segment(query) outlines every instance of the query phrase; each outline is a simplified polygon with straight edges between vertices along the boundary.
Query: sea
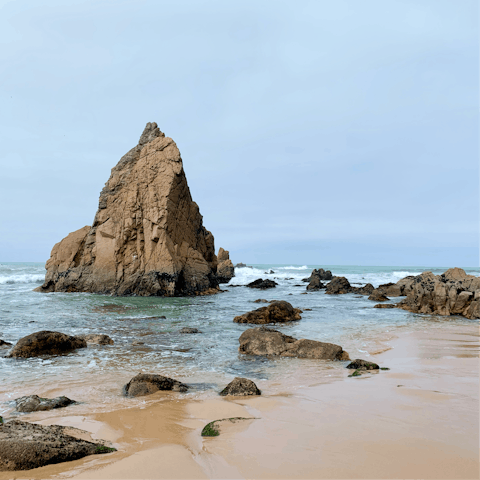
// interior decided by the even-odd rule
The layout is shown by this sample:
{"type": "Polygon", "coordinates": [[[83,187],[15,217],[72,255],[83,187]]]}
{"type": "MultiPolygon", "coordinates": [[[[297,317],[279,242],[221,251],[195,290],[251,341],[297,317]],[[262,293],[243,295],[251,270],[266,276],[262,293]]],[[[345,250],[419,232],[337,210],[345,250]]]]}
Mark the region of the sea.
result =
{"type": "MultiPolygon", "coordinates": [[[[220,285],[224,292],[208,296],[174,298],[152,297],[120,297],[83,293],[37,293],[32,290],[44,282],[45,263],[0,263],[0,339],[14,344],[22,337],[41,330],[57,331],[72,335],[94,333],[110,335],[115,345],[90,345],[67,355],[22,359],[4,358],[9,349],[0,349],[0,415],[14,415],[14,399],[26,395],[52,396],[67,395],[79,403],[69,409],[79,414],[94,410],[101,411],[146,402],[146,397],[127,399],[122,394],[123,385],[140,372],[160,374],[180,380],[190,387],[186,395],[201,398],[215,395],[236,376],[253,379],[261,389],[272,394],[290,394],[298,388],[337,380],[346,374],[343,363],[290,358],[267,358],[238,354],[239,336],[252,325],[233,323],[234,317],[265,305],[253,302],[257,299],[285,300],[303,311],[301,320],[272,327],[296,338],[304,338],[339,344],[354,358],[375,359],[375,355],[392,348],[391,343],[398,335],[427,329],[433,325],[471,325],[479,322],[455,316],[418,315],[398,309],[374,309],[375,303],[360,295],[327,295],[322,291],[307,293],[305,279],[315,267],[331,270],[334,276],[345,276],[355,287],[370,283],[376,286],[428,271],[441,275],[448,268],[410,267],[377,267],[334,265],[318,265],[258,264],[235,269],[235,277],[227,284],[220,285]],[[266,290],[249,289],[245,285],[259,278],[275,280],[279,286],[266,290]],[[196,327],[201,334],[180,334],[182,327],[196,327]]],[[[468,274],[480,276],[478,268],[464,268],[468,274]]],[[[399,302],[402,297],[389,300],[399,302]]]]}

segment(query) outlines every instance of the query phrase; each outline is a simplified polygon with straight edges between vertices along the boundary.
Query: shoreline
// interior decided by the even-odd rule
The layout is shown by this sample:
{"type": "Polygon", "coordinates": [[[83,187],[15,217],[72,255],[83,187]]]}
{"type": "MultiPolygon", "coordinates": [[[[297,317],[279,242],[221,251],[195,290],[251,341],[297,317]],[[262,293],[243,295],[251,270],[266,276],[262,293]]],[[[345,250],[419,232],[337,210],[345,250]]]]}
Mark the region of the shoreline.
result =
{"type": "Polygon", "coordinates": [[[87,430],[92,437],[110,441],[120,451],[107,455],[86,457],[73,462],[46,466],[34,470],[0,473],[0,478],[153,478],[455,478],[477,478],[479,469],[479,401],[478,323],[460,326],[443,322],[411,332],[397,332],[397,338],[391,340],[389,348],[366,357],[392,370],[366,374],[356,378],[348,378],[349,371],[327,383],[311,376],[309,385],[282,393],[246,398],[211,397],[203,399],[182,398],[171,392],[160,392],[145,398],[145,402],[132,408],[118,408],[109,412],[94,412],[84,415],[66,415],[60,410],[26,415],[24,420],[47,424],[59,424],[87,430]],[[256,418],[222,428],[220,437],[202,438],[199,434],[205,423],[230,416],[256,418]]]}

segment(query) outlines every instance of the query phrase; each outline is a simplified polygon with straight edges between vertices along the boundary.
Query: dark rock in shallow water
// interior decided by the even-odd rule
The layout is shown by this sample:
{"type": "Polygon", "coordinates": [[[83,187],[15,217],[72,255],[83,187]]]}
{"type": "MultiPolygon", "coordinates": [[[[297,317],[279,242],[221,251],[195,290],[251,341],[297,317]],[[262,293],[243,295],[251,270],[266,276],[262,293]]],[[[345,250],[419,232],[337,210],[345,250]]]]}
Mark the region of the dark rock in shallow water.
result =
{"type": "Polygon", "coordinates": [[[397,308],[397,305],[395,304],[378,304],[373,307],[375,308],[387,308],[385,309],[397,308]]]}
{"type": "Polygon", "coordinates": [[[78,338],[84,339],[87,343],[88,344],[109,345],[113,345],[114,341],[107,335],[103,334],[81,334],[83,335],[78,335],[77,339],[78,338]]]}
{"type": "Polygon", "coordinates": [[[258,299],[253,302],[255,303],[269,303],[268,300],[264,299],[258,299]]]}
{"type": "Polygon", "coordinates": [[[236,396],[240,396],[261,395],[261,392],[258,388],[254,382],[245,378],[237,377],[225,387],[225,389],[220,392],[220,395],[225,396],[229,395],[236,396]]]}
{"type": "Polygon", "coordinates": [[[304,339],[298,340],[290,336],[285,335],[279,331],[264,327],[261,327],[247,330],[240,336],[239,341],[240,345],[239,352],[244,354],[281,356],[331,360],[349,360],[348,354],[338,345],[310,340],[304,339]]]}
{"type": "Polygon", "coordinates": [[[263,307],[260,308],[236,317],[232,320],[236,323],[246,323],[261,324],[285,322],[300,320],[302,311],[299,309],[295,308],[289,303],[285,301],[272,301],[269,306],[263,307]]]}
{"type": "Polygon", "coordinates": [[[373,290],[375,291],[368,297],[368,301],[369,300],[380,302],[387,301],[390,299],[377,290],[373,290]]]}
{"type": "Polygon", "coordinates": [[[262,279],[258,279],[246,285],[247,287],[252,288],[265,289],[274,288],[279,284],[274,281],[268,279],[264,280],[262,279]]]}
{"type": "Polygon", "coordinates": [[[45,331],[41,331],[29,335],[20,339],[7,356],[17,358],[21,357],[26,358],[45,355],[59,355],[68,353],[78,348],[83,348],[87,347],[86,341],[78,337],[67,335],[59,332],[45,331]]]}
{"type": "Polygon", "coordinates": [[[190,334],[203,333],[196,328],[186,327],[185,327],[180,330],[180,333],[185,334],[190,334]]]}
{"type": "Polygon", "coordinates": [[[362,287],[352,287],[349,281],[344,277],[334,277],[327,286],[326,291],[327,294],[343,294],[352,293],[364,295],[370,295],[374,291],[374,287],[369,283],[362,287]]]}
{"type": "Polygon", "coordinates": [[[101,443],[95,443],[80,439],[65,433],[79,430],[56,425],[46,426],[33,424],[16,420],[12,420],[5,423],[0,423],[0,471],[29,470],[51,464],[55,464],[79,459],[89,455],[113,452],[114,448],[108,447],[101,443]]]}
{"type": "Polygon", "coordinates": [[[188,390],[188,386],[176,380],[159,375],[151,374],[139,374],[132,378],[128,384],[124,388],[125,395],[134,397],[148,395],[161,390],[171,390],[181,392],[185,392],[188,390]]]}
{"type": "Polygon", "coordinates": [[[42,398],[36,395],[32,395],[15,399],[16,405],[16,411],[24,413],[38,411],[45,411],[60,408],[66,407],[77,402],[75,402],[67,397],[63,396],[50,399],[48,398],[42,398]]]}
{"type": "Polygon", "coordinates": [[[1,338],[0,341],[0,348],[7,348],[11,346],[12,346],[12,344],[8,342],[4,341],[1,338]]]}
{"type": "Polygon", "coordinates": [[[362,370],[376,370],[380,368],[378,364],[360,359],[354,359],[350,364],[345,367],[349,369],[362,370]]]}

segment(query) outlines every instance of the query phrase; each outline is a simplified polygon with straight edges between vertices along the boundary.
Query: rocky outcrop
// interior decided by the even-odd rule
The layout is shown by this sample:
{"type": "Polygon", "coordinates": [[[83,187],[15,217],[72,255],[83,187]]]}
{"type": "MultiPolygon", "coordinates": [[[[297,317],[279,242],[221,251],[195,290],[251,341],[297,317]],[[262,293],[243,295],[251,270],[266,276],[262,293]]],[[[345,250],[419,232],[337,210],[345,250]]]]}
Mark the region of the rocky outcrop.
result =
{"type": "Polygon", "coordinates": [[[235,317],[233,321],[236,323],[249,323],[258,324],[279,323],[300,320],[301,316],[302,310],[293,307],[289,302],[283,301],[272,301],[269,306],[263,307],[257,309],[235,317]]]}
{"type": "Polygon", "coordinates": [[[274,288],[279,284],[272,280],[268,279],[264,280],[260,278],[246,285],[247,287],[251,288],[255,288],[265,290],[265,289],[274,288]]]}
{"type": "Polygon", "coordinates": [[[261,392],[258,388],[254,382],[245,378],[237,377],[224,388],[220,393],[221,396],[226,396],[230,395],[233,396],[244,396],[261,395],[261,392]]]}
{"type": "Polygon", "coordinates": [[[113,345],[115,343],[114,342],[108,335],[104,334],[81,334],[83,335],[78,335],[77,338],[79,338],[84,339],[87,343],[88,344],[109,345],[113,345]]]}
{"type": "Polygon", "coordinates": [[[19,358],[21,357],[26,358],[47,355],[59,355],[68,353],[78,348],[86,348],[87,344],[85,340],[78,337],[67,335],[59,332],[45,331],[40,331],[21,338],[8,354],[7,357],[19,358]]]}
{"type": "Polygon", "coordinates": [[[217,257],[218,266],[217,267],[217,277],[218,283],[228,283],[235,275],[235,269],[229,257],[229,252],[220,247],[217,257]]]}
{"type": "Polygon", "coordinates": [[[347,369],[364,370],[376,370],[380,368],[378,364],[360,359],[354,359],[350,364],[346,366],[347,369]]]}
{"type": "Polygon", "coordinates": [[[174,141],[159,130],[156,123],[148,123],[137,145],[125,155],[112,170],[110,177],[100,195],[99,207],[91,227],[87,226],[70,234],[54,246],[46,266],[47,271],[44,284],[35,290],[43,292],[88,292],[120,295],[165,296],[195,295],[203,292],[214,293],[219,289],[216,274],[217,264],[213,235],[205,229],[198,206],[192,200],[179,151],[174,141]]]}
{"type": "Polygon", "coordinates": [[[151,374],[138,374],[130,380],[130,382],[124,386],[124,391],[125,395],[133,397],[149,395],[161,390],[171,390],[179,392],[185,392],[188,390],[188,386],[176,380],[159,375],[151,374]]]}
{"type": "Polygon", "coordinates": [[[417,278],[414,276],[408,276],[395,283],[391,283],[383,284],[376,288],[374,293],[390,297],[394,297],[405,296],[411,291],[414,279],[417,278]]]}
{"type": "Polygon", "coordinates": [[[80,459],[88,455],[107,453],[115,451],[115,448],[108,447],[101,443],[95,443],[80,439],[68,434],[77,431],[85,434],[86,432],[71,428],[56,425],[46,426],[29,423],[16,420],[12,420],[4,423],[0,423],[0,471],[29,470],[47,465],[80,459]]]}
{"type": "Polygon", "coordinates": [[[379,291],[378,290],[374,290],[373,293],[367,298],[370,300],[378,302],[388,301],[390,299],[384,295],[379,291]]]}
{"type": "Polygon", "coordinates": [[[181,334],[193,334],[202,333],[201,331],[196,328],[188,327],[183,327],[180,331],[181,334]]]}
{"type": "Polygon", "coordinates": [[[454,315],[461,315],[467,318],[472,319],[480,318],[480,277],[476,277],[471,275],[467,275],[464,270],[457,268],[446,270],[444,274],[437,276],[430,272],[425,272],[420,275],[415,277],[411,285],[411,289],[406,298],[397,304],[398,308],[421,314],[454,315]]]}
{"type": "Polygon", "coordinates": [[[76,402],[64,396],[53,398],[52,399],[46,398],[42,398],[36,395],[26,396],[15,399],[16,407],[16,411],[24,413],[28,412],[41,411],[46,411],[58,408],[62,408],[70,405],[76,402]]]}
{"type": "Polygon", "coordinates": [[[374,290],[373,285],[369,283],[362,287],[353,287],[350,283],[347,278],[343,277],[333,277],[333,279],[327,284],[326,291],[327,294],[342,294],[353,293],[363,295],[370,295],[374,290]]]}
{"type": "Polygon", "coordinates": [[[338,345],[305,339],[298,340],[290,336],[285,335],[279,331],[264,327],[260,327],[247,330],[239,337],[240,346],[238,351],[243,354],[273,356],[279,356],[331,360],[349,360],[348,354],[338,345]]]}

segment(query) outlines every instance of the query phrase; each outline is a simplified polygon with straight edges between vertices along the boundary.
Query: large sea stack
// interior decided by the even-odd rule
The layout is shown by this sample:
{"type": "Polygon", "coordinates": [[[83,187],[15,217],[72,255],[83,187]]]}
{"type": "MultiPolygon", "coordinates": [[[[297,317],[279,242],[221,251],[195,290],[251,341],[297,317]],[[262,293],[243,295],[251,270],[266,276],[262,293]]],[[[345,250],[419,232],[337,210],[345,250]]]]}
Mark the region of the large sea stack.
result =
{"type": "Polygon", "coordinates": [[[117,165],[112,169],[110,177],[100,194],[98,209],[92,227],[86,226],[70,234],[54,246],[46,266],[47,271],[44,284],[35,290],[43,292],[89,292],[121,295],[166,296],[195,295],[214,292],[219,288],[216,276],[217,262],[214,247],[214,237],[203,225],[203,218],[196,203],[192,200],[179,151],[174,141],[159,130],[156,123],[148,123],[137,145],[121,158],[117,165]]]}

